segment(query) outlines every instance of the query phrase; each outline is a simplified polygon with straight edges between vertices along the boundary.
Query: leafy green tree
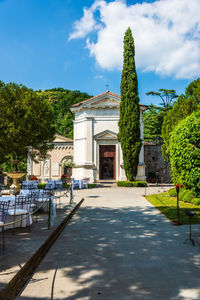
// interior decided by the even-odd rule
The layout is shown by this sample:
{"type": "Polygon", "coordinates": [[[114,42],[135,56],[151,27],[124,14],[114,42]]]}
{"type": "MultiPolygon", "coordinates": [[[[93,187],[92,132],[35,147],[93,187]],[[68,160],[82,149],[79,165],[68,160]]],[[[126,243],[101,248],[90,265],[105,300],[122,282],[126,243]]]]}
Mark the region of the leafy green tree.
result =
{"type": "Polygon", "coordinates": [[[175,90],[171,89],[173,90],[165,89],[159,89],[158,92],[151,91],[146,93],[146,95],[158,96],[163,101],[159,104],[161,105],[165,108],[169,108],[171,105],[173,100],[179,96],[177,95],[175,90]]]}
{"type": "Polygon", "coordinates": [[[163,142],[162,146],[162,150],[163,156],[167,162],[168,160],[169,162],[170,154],[170,138],[173,131],[177,124],[192,113],[193,112],[199,110],[200,106],[200,80],[199,78],[190,83],[186,89],[185,94],[180,95],[178,98],[174,103],[173,107],[167,111],[164,117],[163,123],[162,126],[162,134],[161,134],[163,142]]]}
{"type": "Polygon", "coordinates": [[[137,174],[137,168],[139,160],[139,155],[141,147],[140,130],[140,110],[139,105],[138,84],[137,75],[135,65],[135,52],[134,41],[132,35],[131,29],[129,27],[126,31],[124,38],[124,60],[121,81],[121,98],[120,107],[119,130],[118,138],[120,142],[123,154],[124,166],[125,172],[128,180],[132,181],[137,174]]]}
{"type": "Polygon", "coordinates": [[[47,100],[50,104],[52,108],[55,122],[56,132],[62,135],[66,136],[70,138],[73,138],[73,117],[74,117],[70,110],[70,106],[76,103],[80,102],[89,98],[92,97],[86,93],[83,93],[79,91],[72,91],[61,88],[56,88],[47,90],[42,91],[42,90],[37,91],[38,94],[47,100]]]}
{"type": "Polygon", "coordinates": [[[27,156],[30,147],[33,147],[32,156],[35,157],[44,158],[47,152],[52,146],[52,142],[54,138],[55,131],[53,115],[51,108],[47,101],[43,99],[34,91],[22,85],[11,83],[6,84],[1,81],[0,84],[0,133],[1,131],[0,140],[0,163],[4,162],[8,159],[23,161],[27,156]]]}
{"type": "Polygon", "coordinates": [[[198,111],[193,113],[178,124],[173,131],[170,140],[170,155],[171,173],[172,179],[174,183],[182,184],[186,185],[190,189],[197,195],[195,196],[200,196],[200,180],[199,176],[200,172],[200,111],[198,111]]]}
{"type": "Polygon", "coordinates": [[[143,113],[144,131],[144,140],[150,142],[156,143],[160,143],[161,141],[161,131],[164,115],[165,115],[165,111],[160,107],[158,107],[152,104],[150,104],[147,111],[143,113]]]}

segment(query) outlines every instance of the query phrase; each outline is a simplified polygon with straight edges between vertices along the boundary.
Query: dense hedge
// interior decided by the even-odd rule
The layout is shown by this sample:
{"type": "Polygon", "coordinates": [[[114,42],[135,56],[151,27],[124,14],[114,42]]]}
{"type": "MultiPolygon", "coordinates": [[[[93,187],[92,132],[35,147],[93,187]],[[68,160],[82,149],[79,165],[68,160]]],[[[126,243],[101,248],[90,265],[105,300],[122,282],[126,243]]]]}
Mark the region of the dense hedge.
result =
{"type": "Polygon", "coordinates": [[[168,192],[170,196],[174,197],[177,196],[177,193],[175,188],[171,188],[168,192]]]}
{"type": "Polygon", "coordinates": [[[179,193],[179,199],[182,200],[183,200],[183,198],[185,194],[187,191],[187,190],[182,188],[179,193]]]}
{"type": "Polygon", "coordinates": [[[117,184],[119,187],[144,187],[148,184],[144,181],[118,181],[117,184]]]}
{"type": "Polygon", "coordinates": [[[188,190],[184,195],[182,200],[185,202],[190,202],[191,204],[191,202],[194,197],[194,193],[193,192],[188,190]]]}
{"type": "Polygon", "coordinates": [[[181,94],[176,101],[173,102],[173,106],[165,112],[164,119],[162,125],[162,135],[161,135],[163,142],[161,147],[162,149],[162,154],[165,160],[168,161],[170,160],[170,137],[175,127],[184,119],[190,115],[195,111],[199,110],[200,102],[200,78],[198,78],[190,83],[186,89],[184,94],[181,94]]]}
{"type": "Polygon", "coordinates": [[[200,198],[193,198],[192,200],[192,204],[196,205],[200,205],[200,198]]]}
{"type": "Polygon", "coordinates": [[[188,117],[179,123],[173,132],[170,141],[170,150],[171,176],[174,183],[183,184],[185,185],[195,193],[195,196],[200,196],[200,142],[200,111],[199,111],[192,114],[188,117]]]}
{"type": "Polygon", "coordinates": [[[93,188],[97,187],[97,184],[88,184],[88,188],[93,188]]]}
{"type": "MultiPolygon", "coordinates": [[[[184,201],[182,202],[186,202],[196,205],[200,205],[200,198],[195,198],[195,197],[194,193],[190,190],[183,188],[181,188],[179,194],[179,200],[184,201]]],[[[171,197],[175,197],[177,196],[176,189],[177,188],[171,188],[168,192],[171,197]]]]}

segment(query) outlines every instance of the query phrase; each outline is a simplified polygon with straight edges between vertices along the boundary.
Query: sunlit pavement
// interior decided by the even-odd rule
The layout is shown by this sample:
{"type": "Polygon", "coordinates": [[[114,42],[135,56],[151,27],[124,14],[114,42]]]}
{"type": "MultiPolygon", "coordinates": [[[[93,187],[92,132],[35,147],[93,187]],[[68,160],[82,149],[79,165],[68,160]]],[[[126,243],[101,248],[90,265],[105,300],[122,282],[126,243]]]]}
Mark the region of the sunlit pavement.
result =
{"type": "MultiPolygon", "coordinates": [[[[110,299],[114,300],[141,299],[200,299],[200,287],[199,283],[200,267],[200,248],[198,239],[200,234],[200,226],[195,224],[192,228],[194,237],[197,241],[195,247],[188,243],[184,244],[184,240],[188,237],[188,226],[174,226],[155,208],[142,196],[145,192],[144,188],[121,188],[109,187],[75,191],[75,197],[78,202],[84,196],[85,200],[77,214],[63,232],[38,268],[32,279],[23,292],[17,299],[64,299],[77,300],[110,299]]],[[[154,191],[158,191],[158,187],[154,187],[154,191]]]]}

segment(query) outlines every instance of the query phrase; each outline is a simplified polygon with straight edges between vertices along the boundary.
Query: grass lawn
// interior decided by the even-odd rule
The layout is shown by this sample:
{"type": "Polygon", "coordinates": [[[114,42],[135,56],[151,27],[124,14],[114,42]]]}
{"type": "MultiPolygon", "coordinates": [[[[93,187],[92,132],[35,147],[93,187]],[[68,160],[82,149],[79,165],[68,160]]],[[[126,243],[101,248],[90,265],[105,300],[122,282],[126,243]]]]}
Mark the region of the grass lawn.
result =
{"type": "MultiPolygon", "coordinates": [[[[177,222],[177,201],[176,197],[170,197],[169,193],[165,191],[165,193],[156,194],[147,196],[145,198],[164,214],[169,220],[176,224],[177,222]]],[[[179,204],[180,222],[183,226],[185,224],[189,224],[189,217],[184,213],[187,211],[192,211],[196,212],[196,214],[192,219],[192,224],[200,224],[200,205],[195,205],[190,203],[186,203],[180,200],[179,199],[179,204]]]]}

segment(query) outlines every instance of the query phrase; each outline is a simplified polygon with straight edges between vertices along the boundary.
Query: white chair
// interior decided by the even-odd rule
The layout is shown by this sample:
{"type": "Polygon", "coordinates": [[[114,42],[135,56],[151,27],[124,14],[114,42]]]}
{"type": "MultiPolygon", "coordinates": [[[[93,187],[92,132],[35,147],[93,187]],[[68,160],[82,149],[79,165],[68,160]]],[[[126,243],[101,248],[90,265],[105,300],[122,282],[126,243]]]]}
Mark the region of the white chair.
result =
{"type": "Polygon", "coordinates": [[[72,181],[72,185],[73,189],[76,187],[80,188],[80,185],[79,180],[75,180],[75,179],[72,181]]]}
{"type": "MultiPolygon", "coordinates": [[[[21,217],[21,228],[22,226],[22,217],[25,216],[29,216],[30,205],[31,203],[30,198],[29,200],[27,196],[17,195],[19,196],[15,196],[15,200],[14,207],[10,209],[8,209],[8,214],[9,216],[13,216],[14,218],[13,231],[13,235],[15,232],[15,225],[16,217],[21,217]]],[[[29,227],[29,232],[30,230],[30,221],[26,220],[26,224],[27,223],[29,227]]]]}
{"type": "Polygon", "coordinates": [[[3,243],[2,246],[3,252],[5,249],[5,237],[4,226],[6,223],[6,218],[7,216],[10,203],[10,201],[0,201],[0,223],[2,230],[3,243]]]}
{"type": "Polygon", "coordinates": [[[82,181],[82,187],[84,188],[88,188],[88,180],[84,179],[82,181]]]}
{"type": "Polygon", "coordinates": [[[54,184],[52,183],[47,182],[45,188],[45,190],[53,190],[54,188],[54,184]]]}
{"type": "Polygon", "coordinates": [[[42,208],[40,209],[47,212],[49,209],[49,199],[51,196],[51,191],[49,190],[40,190],[39,193],[39,197],[37,197],[35,201],[36,203],[36,208],[42,208]]]}

